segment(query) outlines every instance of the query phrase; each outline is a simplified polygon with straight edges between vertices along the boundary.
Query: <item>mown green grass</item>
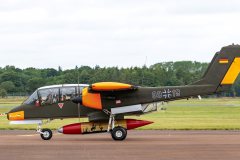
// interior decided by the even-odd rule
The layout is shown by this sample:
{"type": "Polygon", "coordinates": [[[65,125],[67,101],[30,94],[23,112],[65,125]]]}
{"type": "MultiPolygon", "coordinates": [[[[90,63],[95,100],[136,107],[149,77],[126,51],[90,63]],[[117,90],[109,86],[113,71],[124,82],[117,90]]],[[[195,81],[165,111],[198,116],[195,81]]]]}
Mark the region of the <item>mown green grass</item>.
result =
{"type": "Polygon", "coordinates": [[[240,98],[231,98],[225,97],[227,98],[204,98],[201,100],[200,100],[197,98],[191,98],[188,100],[186,99],[173,101],[167,104],[165,103],[167,105],[171,105],[169,106],[174,105],[240,105],[240,98]]]}
{"type": "Polygon", "coordinates": [[[22,102],[23,102],[27,99],[25,98],[0,98],[0,106],[18,106],[22,104],[22,102]]]}
{"type": "MultiPolygon", "coordinates": [[[[209,106],[200,107],[192,106],[188,107],[184,106],[173,106],[176,105],[240,105],[240,99],[236,98],[237,99],[229,98],[231,99],[224,98],[226,99],[205,99],[201,100],[195,99],[184,100],[174,101],[166,105],[167,111],[161,111],[146,115],[143,115],[139,117],[134,116],[124,117],[127,118],[145,120],[149,121],[153,121],[154,123],[137,129],[141,130],[149,129],[160,130],[240,130],[240,106],[209,106]]],[[[9,125],[6,116],[0,116],[0,129],[36,129],[36,125],[9,125]]],[[[62,120],[55,120],[48,124],[43,126],[43,128],[57,129],[62,126],[73,123],[77,123],[79,119],[66,119],[62,120]]],[[[8,112],[11,108],[0,108],[0,113],[4,113],[8,112]]],[[[85,123],[88,119],[84,119],[85,123]]]]}
{"type": "Polygon", "coordinates": [[[153,121],[154,123],[150,125],[140,128],[138,129],[158,129],[181,130],[221,130],[240,129],[240,107],[233,106],[229,107],[221,107],[215,106],[217,107],[167,107],[167,110],[165,112],[155,113],[143,116],[138,119],[153,121]]]}
{"type": "Polygon", "coordinates": [[[0,106],[18,106],[22,103],[16,102],[10,102],[12,103],[6,102],[0,102],[0,106]]]}

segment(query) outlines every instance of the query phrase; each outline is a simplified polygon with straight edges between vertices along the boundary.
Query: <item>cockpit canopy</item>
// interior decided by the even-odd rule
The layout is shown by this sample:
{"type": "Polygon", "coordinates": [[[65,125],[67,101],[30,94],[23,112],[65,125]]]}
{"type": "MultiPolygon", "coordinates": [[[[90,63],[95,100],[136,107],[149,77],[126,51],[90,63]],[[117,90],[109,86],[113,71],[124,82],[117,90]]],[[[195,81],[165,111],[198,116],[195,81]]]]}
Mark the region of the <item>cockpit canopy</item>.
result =
{"type": "Polygon", "coordinates": [[[69,101],[73,99],[74,97],[78,96],[78,91],[80,91],[80,95],[82,94],[82,90],[86,87],[88,87],[88,85],[79,84],[79,88],[78,89],[78,84],[65,84],[63,85],[46,86],[44,87],[38,88],[25,102],[25,104],[33,105],[38,106],[42,105],[51,104],[59,102],[69,101]]]}

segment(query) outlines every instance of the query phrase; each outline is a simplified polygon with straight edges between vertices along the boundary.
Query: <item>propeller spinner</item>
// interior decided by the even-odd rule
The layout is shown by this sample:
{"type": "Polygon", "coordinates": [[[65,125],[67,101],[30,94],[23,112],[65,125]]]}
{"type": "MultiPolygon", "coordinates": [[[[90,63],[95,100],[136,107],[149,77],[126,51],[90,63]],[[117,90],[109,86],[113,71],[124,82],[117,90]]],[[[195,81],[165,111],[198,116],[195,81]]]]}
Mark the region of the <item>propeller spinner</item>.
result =
{"type": "Polygon", "coordinates": [[[79,95],[79,96],[72,99],[72,102],[76,103],[77,105],[78,103],[82,105],[82,95],[79,95]]]}

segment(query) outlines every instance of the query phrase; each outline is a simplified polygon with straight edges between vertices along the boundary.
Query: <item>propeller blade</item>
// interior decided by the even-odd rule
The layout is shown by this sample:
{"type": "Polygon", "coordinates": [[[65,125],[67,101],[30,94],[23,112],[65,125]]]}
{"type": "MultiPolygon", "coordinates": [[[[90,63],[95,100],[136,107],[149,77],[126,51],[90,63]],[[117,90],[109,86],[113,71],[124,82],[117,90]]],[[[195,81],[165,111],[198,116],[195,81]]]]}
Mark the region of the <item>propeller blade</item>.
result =
{"type": "Polygon", "coordinates": [[[78,97],[73,98],[72,101],[73,102],[78,104],[78,112],[79,122],[80,124],[80,120],[81,108],[80,109],[82,102],[82,96],[80,96],[80,92],[79,81],[79,72],[78,75],[78,88],[77,89],[78,93],[78,97]]]}
{"type": "Polygon", "coordinates": [[[78,74],[78,95],[80,98],[80,94],[79,81],[79,72],[78,74]]]}
{"type": "Polygon", "coordinates": [[[80,124],[80,111],[81,113],[80,107],[80,103],[78,103],[78,110],[79,122],[80,124]]]}

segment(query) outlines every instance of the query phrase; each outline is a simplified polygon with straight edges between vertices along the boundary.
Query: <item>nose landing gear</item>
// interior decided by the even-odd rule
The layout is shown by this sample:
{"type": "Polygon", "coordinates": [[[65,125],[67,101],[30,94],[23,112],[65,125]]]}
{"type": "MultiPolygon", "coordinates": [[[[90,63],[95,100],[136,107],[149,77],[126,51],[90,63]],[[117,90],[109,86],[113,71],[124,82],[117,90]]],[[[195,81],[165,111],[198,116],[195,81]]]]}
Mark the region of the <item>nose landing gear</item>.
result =
{"type": "Polygon", "coordinates": [[[44,140],[50,140],[52,137],[52,131],[51,130],[46,128],[46,129],[41,130],[41,126],[45,124],[49,123],[53,120],[51,119],[47,119],[49,120],[43,123],[39,123],[39,124],[36,130],[39,134],[40,133],[41,138],[44,140]]]}
{"type": "Polygon", "coordinates": [[[40,134],[42,139],[45,140],[50,140],[52,137],[52,131],[49,129],[43,129],[41,134],[40,134]]]}

